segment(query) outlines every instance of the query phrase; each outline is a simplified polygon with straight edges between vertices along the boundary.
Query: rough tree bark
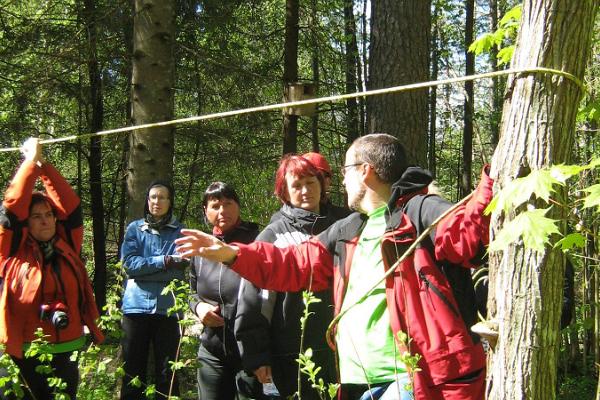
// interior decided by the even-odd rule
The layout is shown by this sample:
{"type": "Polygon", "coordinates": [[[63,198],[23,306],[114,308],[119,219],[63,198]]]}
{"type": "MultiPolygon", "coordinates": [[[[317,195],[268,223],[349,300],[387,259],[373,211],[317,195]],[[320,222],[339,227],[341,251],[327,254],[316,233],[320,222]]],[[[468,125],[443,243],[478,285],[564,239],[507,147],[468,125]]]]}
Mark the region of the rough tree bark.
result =
{"type": "MultiPolygon", "coordinates": [[[[559,341],[559,326],[564,266],[562,256],[548,246],[540,253],[525,248],[520,243],[508,244],[505,251],[490,254],[490,296],[488,307],[490,314],[499,321],[499,335],[498,344],[490,359],[488,399],[519,399],[546,400],[555,398],[557,357],[559,341]]],[[[575,116],[582,93],[580,87],[572,81],[563,77],[544,74],[523,74],[510,79],[507,85],[508,93],[504,106],[499,144],[494,155],[492,174],[498,188],[527,173],[550,165],[568,161],[573,140],[575,116]]],[[[540,66],[566,71],[582,79],[590,46],[592,28],[598,0],[529,0],[524,2],[521,26],[512,64],[513,68],[540,66]]],[[[497,230],[514,215],[493,218],[493,230],[497,230]]],[[[560,218],[558,208],[554,206],[552,218],[560,218]]]]}
{"type": "MultiPolygon", "coordinates": [[[[345,26],[344,31],[345,35],[345,71],[346,93],[352,93],[357,91],[357,69],[359,55],[358,50],[358,46],[356,36],[356,26],[354,14],[354,0],[344,0],[344,16],[345,26]]],[[[346,101],[347,113],[346,125],[347,143],[351,144],[359,135],[358,99],[352,98],[346,101]]]]}
{"type": "MultiPolygon", "coordinates": [[[[474,81],[467,81],[465,84],[465,96],[463,108],[464,112],[463,119],[462,162],[460,188],[460,198],[465,196],[472,191],[472,169],[473,137],[474,97],[474,81]]],[[[474,53],[469,51],[469,47],[473,41],[475,20],[474,16],[475,6],[475,0],[467,0],[465,4],[466,16],[464,41],[465,61],[465,75],[473,75],[475,72],[475,57],[474,53]]]]}
{"type": "MultiPolygon", "coordinates": [[[[91,137],[89,145],[89,177],[93,238],[94,268],[93,285],[96,302],[100,312],[106,303],[107,260],[106,253],[104,210],[102,183],[102,150],[100,137],[91,137]]],[[[87,52],[88,73],[90,84],[89,100],[91,105],[91,117],[89,121],[90,132],[96,132],[101,131],[103,126],[103,102],[101,76],[97,55],[97,31],[95,2],[91,0],[85,0],[83,6],[83,18],[88,35],[87,52]]]]}
{"type": "MultiPolygon", "coordinates": [[[[173,89],[175,68],[174,61],[175,25],[175,2],[171,0],[135,0],[133,41],[132,78],[132,122],[137,125],[173,119],[174,101],[173,89]]],[[[130,147],[127,179],[129,200],[128,221],[139,217],[143,214],[146,187],[154,179],[170,180],[173,174],[174,128],[170,126],[156,128],[135,130],[130,136],[130,147]]]]}
{"type": "MultiPolygon", "coordinates": [[[[297,62],[298,56],[299,18],[299,0],[286,0],[285,40],[284,47],[284,61],[283,82],[286,88],[288,84],[298,81],[298,66],[297,62]]],[[[297,152],[298,116],[284,113],[283,120],[283,154],[293,153],[297,152]]]]}
{"type": "MultiPolygon", "coordinates": [[[[427,81],[429,77],[429,53],[431,0],[416,1],[402,0],[371,0],[371,33],[368,89],[376,89],[405,84],[427,81]]],[[[385,95],[373,96],[368,99],[367,108],[369,115],[369,132],[386,132],[399,138],[405,146],[411,162],[423,165],[427,164],[428,89],[385,95]]]]}

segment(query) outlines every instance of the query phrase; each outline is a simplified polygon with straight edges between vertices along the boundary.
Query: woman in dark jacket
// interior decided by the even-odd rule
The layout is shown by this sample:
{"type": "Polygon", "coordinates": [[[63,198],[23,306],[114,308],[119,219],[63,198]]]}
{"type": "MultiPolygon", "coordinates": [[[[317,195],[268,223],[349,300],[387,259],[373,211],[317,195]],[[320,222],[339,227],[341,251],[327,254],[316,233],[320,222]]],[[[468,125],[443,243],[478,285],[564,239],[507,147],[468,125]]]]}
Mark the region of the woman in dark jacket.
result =
{"type": "Polygon", "coordinates": [[[179,391],[177,377],[172,370],[170,362],[175,360],[181,335],[179,323],[180,315],[169,315],[168,309],[174,306],[174,299],[172,293],[162,294],[162,290],[174,279],[185,281],[184,271],[190,262],[176,256],[173,242],[179,235],[182,225],[172,214],[174,199],[174,191],[171,185],[165,182],[155,181],[149,185],[146,195],[144,218],[134,221],[128,226],[121,249],[122,264],[128,278],[126,284],[122,305],[123,317],[122,326],[124,334],[122,344],[125,374],[121,391],[121,400],[139,400],[145,398],[146,371],[151,347],[154,355],[154,382],[159,398],[166,398],[168,394],[178,395],[179,391]],[[145,385],[135,385],[130,382],[136,377],[145,385]]]}
{"type": "MultiPolygon", "coordinates": [[[[236,321],[236,334],[245,370],[254,373],[262,383],[274,383],[281,397],[286,398],[297,391],[298,365],[296,361],[300,352],[308,348],[313,349],[313,361],[322,369],[318,376],[328,383],[336,383],[335,361],[333,352],[328,348],[324,337],[326,329],[333,316],[332,295],[329,290],[314,294],[322,301],[311,305],[310,310],[313,314],[308,318],[302,349],[300,319],[304,311],[302,292],[279,293],[263,291],[243,279],[236,321]]],[[[275,194],[283,204],[279,212],[279,218],[267,226],[255,240],[273,243],[280,248],[302,243],[312,235],[317,235],[337,220],[325,204],[324,178],[321,172],[306,158],[296,155],[286,155],[282,159],[276,173],[275,194]]],[[[303,375],[302,379],[301,398],[305,400],[320,399],[303,375]]]]}
{"type": "MultiPolygon", "coordinates": [[[[234,335],[234,328],[240,279],[239,275],[223,265],[217,265],[200,257],[192,258],[191,287],[193,294],[190,307],[204,325],[198,356],[200,364],[197,373],[199,398],[203,400],[229,400],[245,398],[255,392],[260,393],[260,386],[254,378],[243,373],[239,354],[234,335]]],[[[207,221],[213,228],[213,234],[226,243],[234,242],[251,243],[258,234],[258,227],[255,223],[240,221],[240,207],[238,195],[232,187],[222,182],[212,182],[206,190],[203,199],[203,207],[207,221]]]]}

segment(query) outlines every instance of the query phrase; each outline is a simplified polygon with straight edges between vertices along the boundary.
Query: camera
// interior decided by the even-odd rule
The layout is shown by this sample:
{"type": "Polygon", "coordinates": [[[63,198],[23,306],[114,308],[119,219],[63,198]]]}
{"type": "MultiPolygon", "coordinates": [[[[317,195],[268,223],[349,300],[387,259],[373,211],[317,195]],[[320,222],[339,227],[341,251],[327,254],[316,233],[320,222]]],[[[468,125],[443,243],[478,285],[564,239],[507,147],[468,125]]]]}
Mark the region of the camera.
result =
{"type": "Polygon", "coordinates": [[[49,303],[42,304],[41,309],[40,320],[49,320],[55,328],[60,329],[64,329],[68,326],[69,322],[68,311],[68,307],[61,301],[57,300],[49,303]]]}

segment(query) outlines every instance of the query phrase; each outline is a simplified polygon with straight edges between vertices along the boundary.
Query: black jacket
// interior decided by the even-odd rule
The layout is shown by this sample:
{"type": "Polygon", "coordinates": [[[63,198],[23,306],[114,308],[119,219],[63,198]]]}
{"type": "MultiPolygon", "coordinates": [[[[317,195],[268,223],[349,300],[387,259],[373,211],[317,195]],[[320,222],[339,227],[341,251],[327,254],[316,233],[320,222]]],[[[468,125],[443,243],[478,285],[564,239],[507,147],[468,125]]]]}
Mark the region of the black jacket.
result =
{"type": "MultiPolygon", "coordinates": [[[[205,348],[214,355],[222,359],[226,356],[240,357],[234,335],[234,324],[240,280],[240,276],[222,264],[209,261],[201,257],[193,257],[192,262],[192,267],[190,275],[190,284],[192,292],[190,307],[194,313],[199,302],[203,302],[220,306],[221,314],[225,321],[224,327],[213,328],[209,327],[204,327],[201,340],[205,348]]],[[[258,225],[250,222],[243,222],[235,228],[219,238],[227,243],[236,242],[248,244],[252,242],[258,234],[258,225]]]]}
{"type": "MultiPolygon", "coordinates": [[[[300,319],[304,311],[302,292],[290,292],[282,293],[263,291],[242,278],[235,329],[244,369],[251,373],[261,366],[268,365],[272,367],[274,382],[282,396],[289,396],[297,390],[297,359],[300,348],[301,330],[300,319]]],[[[299,244],[323,231],[338,219],[329,213],[321,215],[285,204],[278,212],[280,217],[266,227],[255,240],[274,244],[278,247],[286,247],[299,244]]],[[[336,382],[334,353],[326,346],[325,332],[333,316],[332,295],[330,290],[314,293],[322,301],[311,305],[309,310],[314,313],[307,320],[303,349],[312,348],[316,364],[322,367],[321,377],[327,382],[336,382]]],[[[303,398],[307,395],[311,398],[309,393],[303,392],[303,398]]]]}

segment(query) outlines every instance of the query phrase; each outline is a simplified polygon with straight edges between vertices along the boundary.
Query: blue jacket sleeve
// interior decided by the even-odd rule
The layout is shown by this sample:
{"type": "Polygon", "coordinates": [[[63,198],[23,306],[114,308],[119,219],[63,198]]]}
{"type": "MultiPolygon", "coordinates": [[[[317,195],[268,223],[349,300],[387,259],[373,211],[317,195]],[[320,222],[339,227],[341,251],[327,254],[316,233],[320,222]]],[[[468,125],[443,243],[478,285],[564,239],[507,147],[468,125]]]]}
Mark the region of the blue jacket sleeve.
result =
{"type": "Polygon", "coordinates": [[[144,248],[146,244],[143,236],[137,226],[136,221],[129,225],[123,241],[121,255],[125,271],[130,278],[157,273],[165,270],[164,258],[165,254],[145,256],[144,248]]]}

